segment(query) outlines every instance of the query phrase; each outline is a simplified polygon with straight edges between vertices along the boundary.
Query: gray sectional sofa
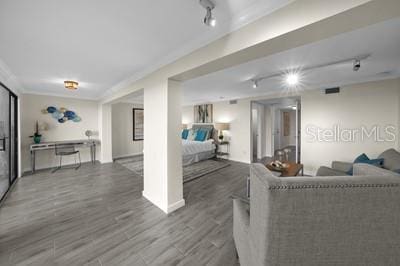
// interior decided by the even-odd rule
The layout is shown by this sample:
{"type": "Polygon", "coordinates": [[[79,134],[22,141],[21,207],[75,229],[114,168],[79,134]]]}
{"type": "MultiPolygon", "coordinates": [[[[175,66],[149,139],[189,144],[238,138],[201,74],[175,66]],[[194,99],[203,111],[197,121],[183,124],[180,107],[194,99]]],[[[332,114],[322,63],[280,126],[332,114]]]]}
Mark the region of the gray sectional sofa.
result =
{"type": "Polygon", "coordinates": [[[400,175],[388,170],[364,164],[354,164],[354,176],[304,177],[290,177],[284,178],[276,177],[264,166],[260,164],[252,164],[250,174],[250,205],[238,199],[234,199],[233,206],[233,235],[241,266],[292,265],[312,266],[317,265],[400,265],[400,175]]]}
{"type": "MultiPolygon", "coordinates": [[[[323,166],[319,168],[316,175],[319,176],[339,176],[348,175],[347,172],[353,167],[353,163],[346,162],[334,161],[330,167],[323,166]]],[[[392,171],[396,172],[400,172],[400,153],[394,149],[388,149],[377,157],[384,159],[382,168],[392,171]]]]}

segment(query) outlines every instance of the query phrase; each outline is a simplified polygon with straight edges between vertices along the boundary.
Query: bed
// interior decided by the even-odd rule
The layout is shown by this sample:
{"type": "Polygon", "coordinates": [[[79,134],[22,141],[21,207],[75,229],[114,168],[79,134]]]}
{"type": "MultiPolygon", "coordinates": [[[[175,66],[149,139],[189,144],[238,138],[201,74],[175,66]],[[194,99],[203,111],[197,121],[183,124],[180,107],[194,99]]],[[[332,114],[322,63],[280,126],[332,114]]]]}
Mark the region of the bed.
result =
{"type": "Polygon", "coordinates": [[[183,167],[194,163],[216,157],[216,145],[218,137],[217,136],[217,131],[215,130],[213,125],[209,124],[193,124],[192,129],[196,130],[199,129],[210,129],[212,132],[209,139],[204,141],[194,141],[182,139],[182,145],[183,167]]]}

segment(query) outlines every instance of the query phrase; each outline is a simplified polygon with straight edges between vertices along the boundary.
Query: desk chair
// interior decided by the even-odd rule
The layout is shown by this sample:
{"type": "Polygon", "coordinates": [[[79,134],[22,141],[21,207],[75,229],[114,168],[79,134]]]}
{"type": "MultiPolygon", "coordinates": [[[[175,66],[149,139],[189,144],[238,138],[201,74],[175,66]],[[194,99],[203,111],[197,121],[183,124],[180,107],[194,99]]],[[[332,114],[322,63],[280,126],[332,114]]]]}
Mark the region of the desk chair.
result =
{"type": "Polygon", "coordinates": [[[53,173],[62,168],[62,157],[65,156],[69,156],[74,155],[75,161],[75,165],[77,165],[75,168],[76,171],[81,165],[81,162],[80,151],[75,149],[75,147],[74,145],[56,144],[55,145],[55,155],[60,157],[60,162],[59,166],[52,171],[53,173]],[[76,157],[77,154],[79,159],[79,164],[77,164],[76,157]]]}

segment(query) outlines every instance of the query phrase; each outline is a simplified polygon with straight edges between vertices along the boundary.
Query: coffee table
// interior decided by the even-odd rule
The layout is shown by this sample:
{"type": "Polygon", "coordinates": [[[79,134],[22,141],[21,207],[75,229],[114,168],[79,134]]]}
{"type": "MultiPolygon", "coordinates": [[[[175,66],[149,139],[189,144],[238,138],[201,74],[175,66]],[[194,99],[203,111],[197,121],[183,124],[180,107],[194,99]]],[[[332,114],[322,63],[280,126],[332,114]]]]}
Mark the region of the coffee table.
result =
{"type": "Polygon", "coordinates": [[[284,162],[289,165],[289,167],[284,169],[277,169],[268,164],[264,165],[271,171],[277,172],[281,173],[280,177],[289,177],[298,176],[300,173],[302,177],[304,174],[304,169],[303,164],[294,163],[290,162],[284,162]]]}

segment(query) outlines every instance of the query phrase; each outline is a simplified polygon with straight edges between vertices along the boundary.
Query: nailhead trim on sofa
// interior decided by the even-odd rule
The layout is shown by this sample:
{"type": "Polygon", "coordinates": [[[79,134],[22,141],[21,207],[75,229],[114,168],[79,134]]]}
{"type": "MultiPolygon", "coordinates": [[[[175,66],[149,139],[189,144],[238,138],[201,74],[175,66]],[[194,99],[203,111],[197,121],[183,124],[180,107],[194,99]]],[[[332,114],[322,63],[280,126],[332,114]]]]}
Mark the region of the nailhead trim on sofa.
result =
{"type": "Polygon", "coordinates": [[[301,185],[295,186],[291,185],[277,186],[272,186],[267,189],[272,190],[282,190],[286,189],[290,190],[295,189],[327,189],[334,188],[332,189],[345,188],[375,188],[396,187],[400,187],[400,184],[396,183],[392,183],[394,184],[350,184],[330,185],[301,185]]]}

